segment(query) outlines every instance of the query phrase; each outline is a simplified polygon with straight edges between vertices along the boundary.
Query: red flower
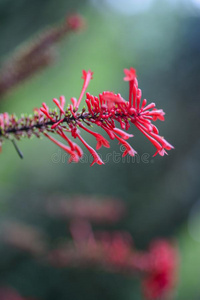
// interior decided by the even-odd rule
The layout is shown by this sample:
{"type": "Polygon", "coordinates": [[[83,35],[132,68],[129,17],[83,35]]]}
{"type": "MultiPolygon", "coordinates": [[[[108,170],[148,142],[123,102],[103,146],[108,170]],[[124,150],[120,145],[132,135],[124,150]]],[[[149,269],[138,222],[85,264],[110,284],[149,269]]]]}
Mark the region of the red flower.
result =
{"type": "Polygon", "coordinates": [[[100,267],[106,271],[124,274],[131,276],[135,275],[140,277],[142,284],[142,289],[145,300],[170,299],[176,283],[176,275],[178,270],[177,257],[177,250],[168,240],[161,240],[153,241],[149,251],[140,251],[135,248],[132,238],[128,232],[116,231],[112,232],[106,231],[93,231],[90,225],[90,223],[83,219],[74,219],[71,225],[72,242],[65,243],[60,247],[50,252],[47,259],[50,263],[60,267],[90,267],[100,267]]]}
{"type": "Polygon", "coordinates": [[[131,67],[129,71],[129,69],[124,69],[124,72],[126,76],[124,77],[124,81],[132,81],[133,80],[134,81],[136,77],[136,70],[135,69],[131,67]]]}
{"type": "MultiPolygon", "coordinates": [[[[164,111],[156,109],[154,103],[147,104],[146,98],[141,102],[141,97],[142,93],[138,86],[135,69],[130,68],[130,70],[126,69],[124,71],[125,75],[124,80],[129,82],[129,101],[125,101],[120,94],[115,94],[112,92],[106,91],[99,95],[99,97],[95,97],[87,93],[85,102],[87,103],[88,113],[84,110],[80,113],[77,112],[79,106],[93,74],[90,70],[87,73],[84,69],[83,76],[84,84],[78,101],[74,98],[71,99],[72,103],[68,109],[71,113],[68,119],[66,118],[64,108],[56,99],[53,100],[59,109],[60,113],[60,118],[54,121],[54,123],[51,128],[53,129],[58,128],[60,134],[62,137],[63,127],[60,125],[67,121],[69,127],[68,130],[74,138],[78,137],[91,153],[94,158],[92,165],[96,162],[99,164],[103,163],[97,154],[95,150],[90,147],[77,132],[78,127],[86,131],[95,137],[97,141],[97,150],[102,146],[109,147],[109,142],[101,135],[85,127],[82,123],[84,123],[90,126],[92,123],[102,128],[108,135],[112,139],[117,139],[125,148],[123,155],[124,156],[128,154],[134,156],[137,152],[125,140],[133,136],[123,131],[124,130],[128,130],[130,126],[129,122],[133,123],[151,142],[157,149],[155,156],[157,153],[161,155],[167,154],[166,150],[170,150],[174,147],[167,142],[164,138],[160,136],[157,127],[151,123],[158,119],[162,121],[164,120],[164,111]],[[119,122],[122,129],[116,128],[115,121],[119,122]]],[[[42,112],[52,121],[52,117],[47,108],[45,110],[45,105],[43,104],[42,112]]],[[[75,161],[77,159],[71,159],[75,161]]],[[[71,149],[73,152],[73,147],[71,149]]]]}
{"type": "Polygon", "coordinates": [[[0,148],[1,146],[1,137],[9,138],[12,133],[17,139],[24,136],[25,130],[29,137],[33,134],[39,137],[42,132],[48,138],[70,155],[69,162],[73,161],[78,162],[82,156],[82,151],[78,145],[72,141],[66,134],[67,133],[74,139],[78,138],[92,155],[94,159],[93,163],[103,164],[103,162],[93,148],[87,144],[81,135],[79,129],[81,129],[94,136],[97,141],[97,150],[103,146],[109,148],[109,141],[99,133],[94,132],[92,129],[89,129],[93,124],[103,129],[110,139],[117,139],[125,148],[123,156],[129,155],[133,156],[137,153],[126,140],[134,135],[126,133],[130,127],[130,123],[134,124],[151,142],[156,147],[156,154],[162,155],[167,154],[166,150],[170,150],[174,147],[161,136],[157,128],[152,122],[159,120],[164,121],[164,113],[162,109],[157,109],[154,102],[147,105],[146,99],[141,101],[142,92],[138,87],[138,83],[135,69],[131,68],[124,70],[125,75],[124,80],[129,82],[129,100],[127,101],[120,95],[109,91],[105,91],[97,97],[91,95],[87,92],[85,101],[87,108],[87,112],[85,108],[80,111],[78,111],[82,99],[93,76],[93,72],[83,70],[83,86],[78,100],[73,97],[69,106],[65,109],[65,99],[62,95],[59,100],[54,98],[53,101],[57,107],[59,112],[55,110],[49,110],[48,106],[44,102],[39,111],[35,109],[33,118],[22,118],[18,120],[12,115],[4,114],[0,114],[0,148]],[[55,133],[64,139],[68,143],[69,147],[61,143],[47,133],[47,131],[55,133]],[[116,123],[119,123],[121,129],[116,127],[116,123]]]}
{"type": "Polygon", "coordinates": [[[173,288],[175,284],[176,279],[177,261],[177,252],[175,248],[166,241],[162,240],[159,240],[152,243],[150,250],[149,259],[150,262],[149,273],[143,281],[142,285],[144,294],[146,299],[150,300],[159,299],[164,296],[166,296],[170,293],[173,288]]]}

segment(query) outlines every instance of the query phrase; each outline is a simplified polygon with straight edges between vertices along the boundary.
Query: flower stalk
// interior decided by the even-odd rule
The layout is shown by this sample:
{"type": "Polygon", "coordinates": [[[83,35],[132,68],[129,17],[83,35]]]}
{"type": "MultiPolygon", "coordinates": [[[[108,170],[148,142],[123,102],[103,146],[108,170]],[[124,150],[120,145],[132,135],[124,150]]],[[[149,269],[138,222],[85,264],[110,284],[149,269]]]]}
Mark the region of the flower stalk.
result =
{"type": "Polygon", "coordinates": [[[85,26],[83,18],[77,14],[72,14],[74,15],[69,15],[63,23],[49,28],[42,32],[34,38],[15,51],[13,55],[5,62],[0,70],[0,97],[2,96],[11,89],[31,76],[53,63],[56,59],[58,55],[57,46],[58,44],[64,37],[73,32],[77,32],[85,26]]]}
{"type": "Polygon", "coordinates": [[[40,109],[35,109],[33,115],[29,116],[22,115],[19,119],[14,115],[9,115],[6,113],[0,114],[0,143],[5,139],[9,139],[14,138],[18,140],[24,137],[30,137],[34,135],[37,137],[43,135],[65,151],[70,155],[69,162],[78,162],[81,158],[83,153],[79,146],[70,139],[78,139],[87,149],[93,157],[93,161],[91,165],[95,163],[100,164],[104,164],[95,150],[85,141],[81,135],[82,130],[95,137],[97,142],[96,150],[103,146],[109,148],[109,141],[103,136],[92,129],[93,125],[100,127],[108,136],[112,140],[116,139],[125,148],[123,156],[129,155],[133,156],[137,153],[127,141],[133,135],[127,133],[132,122],[150,141],[156,149],[156,154],[163,156],[167,154],[166,150],[170,150],[174,147],[166,141],[159,133],[158,129],[152,122],[159,120],[164,121],[164,113],[162,109],[157,109],[154,102],[147,105],[146,99],[141,101],[142,92],[138,87],[138,83],[135,69],[125,69],[125,81],[129,81],[129,100],[127,101],[119,94],[114,94],[113,92],[105,91],[97,97],[86,93],[86,108],[79,109],[82,100],[93,74],[90,70],[87,72],[83,69],[83,87],[81,91],[79,99],[72,98],[71,103],[65,109],[65,97],[61,96],[59,100],[55,98],[52,100],[57,107],[51,111],[45,102],[40,109]],[[63,144],[50,135],[51,133],[60,136],[68,145],[63,144]],[[121,128],[116,127],[117,122],[121,128]]]}
{"type": "Polygon", "coordinates": [[[176,284],[177,278],[178,260],[179,262],[178,251],[175,245],[168,240],[160,239],[152,241],[148,250],[142,251],[135,248],[131,235],[127,232],[123,231],[93,231],[92,226],[86,221],[80,220],[76,220],[70,223],[70,230],[72,237],[72,241],[65,241],[56,248],[48,253],[47,257],[47,261],[55,267],[60,268],[94,268],[101,269],[107,272],[116,273],[131,276],[135,276],[140,279],[142,292],[145,300],[150,300],[169,299],[176,284]]]}

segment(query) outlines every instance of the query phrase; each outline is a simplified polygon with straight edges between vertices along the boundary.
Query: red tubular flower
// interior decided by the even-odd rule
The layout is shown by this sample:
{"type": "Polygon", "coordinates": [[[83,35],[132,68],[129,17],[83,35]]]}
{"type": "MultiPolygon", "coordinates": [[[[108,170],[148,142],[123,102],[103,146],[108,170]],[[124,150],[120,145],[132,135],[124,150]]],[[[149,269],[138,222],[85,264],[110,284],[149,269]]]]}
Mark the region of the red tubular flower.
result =
{"type": "Polygon", "coordinates": [[[103,162],[97,153],[92,147],[88,145],[84,139],[79,135],[81,134],[77,134],[77,136],[79,139],[83,144],[89,151],[93,157],[94,159],[92,163],[91,164],[92,167],[94,163],[96,163],[100,165],[104,164],[103,162]]]}
{"type": "Polygon", "coordinates": [[[115,137],[119,140],[119,144],[120,142],[125,148],[125,150],[122,156],[124,157],[125,156],[128,154],[131,156],[134,156],[137,152],[132,148],[128,142],[127,142],[122,138],[121,138],[115,134],[115,137]]]}
{"type": "Polygon", "coordinates": [[[61,148],[66,152],[71,155],[70,156],[69,162],[75,161],[73,162],[78,162],[79,158],[76,152],[71,150],[71,149],[58,141],[46,133],[43,134],[54,143],[61,148]]]}
{"type": "Polygon", "coordinates": [[[88,86],[91,79],[92,79],[93,71],[92,73],[90,69],[87,73],[84,69],[83,71],[83,75],[82,77],[84,80],[84,82],[83,86],[80,96],[77,102],[76,109],[78,109],[83,96],[88,86]]]}
{"type": "Polygon", "coordinates": [[[162,156],[167,154],[166,150],[170,150],[174,147],[161,136],[157,128],[152,122],[159,120],[164,121],[164,113],[162,109],[157,109],[154,102],[147,105],[146,98],[141,102],[142,93],[138,86],[135,69],[132,68],[124,70],[125,75],[124,80],[129,82],[129,100],[127,101],[119,94],[108,91],[103,92],[98,98],[86,92],[86,97],[85,102],[87,107],[78,112],[79,107],[93,74],[90,70],[87,72],[83,69],[83,77],[84,83],[78,100],[71,98],[71,104],[65,109],[65,99],[62,95],[59,100],[54,98],[53,101],[59,110],[58,114],[56,110],[49,110],[48,106],[43,103],[39,113],[36,109],[33,118],[22,118],[18,120],[13,115],[11,116],[5,113],[0,115],[0,146],[1,148],[2,137],[9,138],[11,134],[18,139],[26,134],[30,137],[32,133],[38,136],[42,133],[61,148],[70,154],[70,161],[78,162],[82,155],[82,151],[78,145],[70,140],[64,132],[67,132],[73,138],[78,138],[89,151],[92,155],[94,159],[93,163],[104,164],[93,148],[87,144],[85,140],[80,136],[79,128],[94,136],[97,141],[97,150],[103,146],[109,148],[109,142],[99,133],[94,132],[87,127],[93,124],[103,129],[110,139],[117,139],[125,148],[123,156],[128,155],[133,156],[137,153],[126,140],[133,136],[126,132],[130,127],[130,123],[134,124],[150,141],[156,147],[156,153],[153,155],[159,154],[162,156]],[[58,134],[61,137],[69,144],[69,148],[50,136],[46,131],[58,134]],[[116,123],[119,123],[121,129],[116,127],[116,123]]]}
{"type": "Polygon", "coordinates": [[[109,142],[100,134],[98,133],[96,133],[87,128],[80,123],[79,126],[79,127],[83,129],[95,137],[97,141],[96,149],[98,150],[103,146],[107,148],[110,148],[109,142]]]}
{"type": "Polygon", "coordinates": [[[135,248],[131,235],[128,232],[118,231],[111,232],[107,231],[93,231],[89,223],[84,219],[74,219],[71,228],[72,242],[68,242],[61,245],[56,249],[50,252],[47,256],[47,260],[52,264],[58,267],[99,267],[106,271],[111,272],[125,274],[130,276],[135,275],[140,277],[144,299],[148,300],[169,299],[175,287],[176,281],[176,276],[178,269],[178,252],[175,246],[166,240],[157,240],[153,241],[149,250],[147,251],[140,251],[135,248]]]}
{"type": "Polygon", "coordinates": [[[174,287],[176,280],[176,273],[178,262],[178,256],[177,249],[171,245],[171,244],[164,240],[158,240],[153,242],[150,248],[149,261],[150,261],[148,274],[145,278],[142,283],[143,292],[147,300],[151,300],[160,299],[163,297],[167,297],[174,287]]]}

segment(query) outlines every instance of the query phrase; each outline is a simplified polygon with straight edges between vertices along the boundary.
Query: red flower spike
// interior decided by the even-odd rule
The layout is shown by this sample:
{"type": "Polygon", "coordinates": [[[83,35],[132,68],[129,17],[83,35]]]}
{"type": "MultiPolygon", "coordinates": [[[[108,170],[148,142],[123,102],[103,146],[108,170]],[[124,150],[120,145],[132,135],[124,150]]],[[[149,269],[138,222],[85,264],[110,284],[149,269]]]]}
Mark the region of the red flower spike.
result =
{"type": "MultiPolygon", "coordinates": [[[[144,299],[148,300],[171,299],[172,293],[177,281],[178,261],[178,252],[175,246],[166,240],[155,240],[148,251],[142,251],[135,248],[131,235],[127,232],[119,231],[110,232],[106,231],[94,231],[88,221],[91,214],[85,214],[85,201],[82,210],[80,210],[81,202],[79,206],[75,205],[67,207],[63,201],[56,210],[54,205],[49,212],[57,213],[59,217],[67,216],[76,220],[71,223],[70,229],[72,240],[56,248],[48,254],[47,258],[50,263],[60,268],[73,267],[96,267],[108,272],[130,275],[131,276],[135,275],[140,277],[144,299]],[[79,219],[74,217],[79,216],[79,219]]],[[[95,212],[100,210],[96,208],[95,212]]],[[[90,220],[93,221],[94,217],[90,220]]],[[[104,213],[105,216],[105,208],[104,213]]]]}
{"type": "Polygon", "coordinates": [[[85,130],[96,138],[97,142],[97,150],[104,146],[109,148],[109,142],[100,134],[90,129],[93,124],[103,129],[108,135],[111,140],[116,138],[125,148],[123,156],[128,154],[134,156],[137,152],[125,141],[134,135],[126,133],[130,127],[131,123],[142,132],[155,147],[157,152],[154,155],[158,154],[162,156],[167,154],[167,150],[173,149],[173,146],[164,139],[164,137],[160,136],[157,128],[152,122],[159,120],[164,121],[164,113],[162,109],[157,109],[154,102],[147,104],[146,99],[142,100],[142,93],[138,86],[135,69],[132,68],[124,70],[125,75],[124,80],[129,82],[129,101],[124,100],[122,96],[106,90],[97,97],[86,93],[86,107],[78,112],[79,105],[85,93],[89,83],[92,78],[93,72],[83,70],[83,86],[78,101],[73,97],[70,104],[67,109],[64,109],[65,103],[65,99],[63,95],[58,100],[54,98],[53,101],[59,110],[49,110],[48,106],[44,102],[39,112],[35,109],[33,117],[28,117],[22,116],[18,120],[14,115],[0,114],[0,145],[4,139],[8,139],[12,136],[19,139],[26,135],[30,136],[33,134],[38,137],[43,134],[64,150],[70,154],[70,160],[78,161],[82,154],[82,150],[66,136],[64,132],[68,132],[71,137],[79,139],[91,153],[94,159],[93,163],[104,164],[94,149],[87,144],[80,134],[78,128],[85,130]],[[69,148],[47,134],[48,131],[59,135],[69,144],[69,148]],[[117,122],[122,129],[116,127],[117,122]]]}

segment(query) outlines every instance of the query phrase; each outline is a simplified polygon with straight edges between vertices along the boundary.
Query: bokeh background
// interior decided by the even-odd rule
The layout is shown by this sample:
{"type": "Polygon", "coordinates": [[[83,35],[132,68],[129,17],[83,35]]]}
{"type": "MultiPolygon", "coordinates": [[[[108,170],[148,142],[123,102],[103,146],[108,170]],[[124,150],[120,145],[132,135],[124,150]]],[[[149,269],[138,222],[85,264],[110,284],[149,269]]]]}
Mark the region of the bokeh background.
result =
{"type": "MultiPolygon", "coordinates": [[[[128,98],[128,85],[123,80],[123,69],[132,66],[137,69],[139,85],[148,101],[153,101],[166,112],[166,121],[158,126],[162,135],[175,146],[175,150],[169,152],[169,156],[152,158],[154,148],[141,133],[132,128],[134,137],[130,143],[139,154],[136,160],[122,160],[117,163],[113,160],[113,152],[121,153],[116,142],[111,142],[110,156],[104,166],[89,166],[89,162],[68,165],[66,157],[56,146],[45,139],[25,139],[18,143],[25,156],[23,161],[18,158],[11,143],[5,142],[0,158],[0,222],[16,221],[35,226],[52,237],[52,242],[64,238],[65,232],[62,222],[55,222],[44,213],[44,205],[50,195],[61,195],[69,199],[75,195],[121,198],[127,206],[129,212],[122,222],[112,227],[112,229],[122,229],[130,232],[138,248],[145,249],[153,238],[165,237],[177,240],[180,253],[179,279],[174,299],[179,300],[200,299],[199,281],[200,275],[200,170],[199,154],[200,150],[199,122],[200,101],[200,0],[194,0],[70,0],[27,0],[0,0],[0,53],[1,63],[11,55],[16,48],[45,28],[61,21],[70,13],[78,12],[86,19],[86,25],[83,31],[66,36],[59,44],[59,56],[53,64],[35,75],[0,98],[0,112],[29,113],[44,101],[50,106],[52,98],[64,94],[67,99],[79,96],[82,84],[81,75],[82,69],[94,71],[94,79],[90,84],[88,91],[95,96],[105,90],[109,90],[121,93],[124,98],[128,98]],[[142,155],[146,157],[144,163],[142,155]]],[[[84,299],[142,299],[137,282],[134,278],[89,270],[55,270],[42,266],[31,258],[7,247],[1,241],[0,250],[0,277],[1,285],[12,286],[22,294],[45,300],[84,299]]],[[[103,159],[107,159],[108,149],[100,149],[103,159]]],[[[95,141],[87,136],[91,146],[95,147],[95,141]]]]}

